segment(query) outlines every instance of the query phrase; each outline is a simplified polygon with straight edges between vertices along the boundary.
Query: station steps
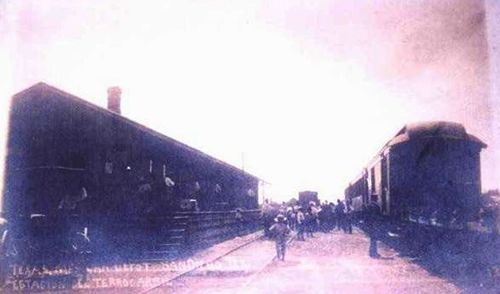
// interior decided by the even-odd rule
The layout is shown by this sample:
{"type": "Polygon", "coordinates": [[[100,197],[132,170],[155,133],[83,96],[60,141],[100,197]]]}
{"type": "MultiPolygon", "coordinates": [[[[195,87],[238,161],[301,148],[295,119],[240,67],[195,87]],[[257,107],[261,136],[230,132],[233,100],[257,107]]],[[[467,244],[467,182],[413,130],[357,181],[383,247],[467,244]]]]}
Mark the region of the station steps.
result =
{"type": "Polygon", "coordinates": [[[172,260],[182,255],[186,250],[187,232],[189,220],[189,216],[176,216],[167,224],[161,227],[158,234],[141,254],[141,261],[155,262],[172,260]]]}

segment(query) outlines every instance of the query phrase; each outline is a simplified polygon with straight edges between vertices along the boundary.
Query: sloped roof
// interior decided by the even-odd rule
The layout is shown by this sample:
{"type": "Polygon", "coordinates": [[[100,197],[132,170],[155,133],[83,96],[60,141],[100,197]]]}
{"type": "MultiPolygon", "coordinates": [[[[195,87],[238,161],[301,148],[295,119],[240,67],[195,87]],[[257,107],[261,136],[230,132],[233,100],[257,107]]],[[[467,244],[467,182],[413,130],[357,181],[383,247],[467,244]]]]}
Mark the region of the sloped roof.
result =
{"type": "Polygon", "coordinates": [[[222,166],[240,174],[260,180],[261,179],[238,168],[232,165],[215,158],[201,151],[156,131],[112,111],[89,102],[81,98],[54,87],[43,82],[40,82],[28,88],[21,91],[13,96],[13,99],[15,99],[37,91],[50,92],[56,94],[72,101],[73,102],[85,107],[89,108],[104,115],[112,117],[122,122],[162,140],[163,142],[171,144],[179,148],[197,155],[218,165],[222,166]]]}

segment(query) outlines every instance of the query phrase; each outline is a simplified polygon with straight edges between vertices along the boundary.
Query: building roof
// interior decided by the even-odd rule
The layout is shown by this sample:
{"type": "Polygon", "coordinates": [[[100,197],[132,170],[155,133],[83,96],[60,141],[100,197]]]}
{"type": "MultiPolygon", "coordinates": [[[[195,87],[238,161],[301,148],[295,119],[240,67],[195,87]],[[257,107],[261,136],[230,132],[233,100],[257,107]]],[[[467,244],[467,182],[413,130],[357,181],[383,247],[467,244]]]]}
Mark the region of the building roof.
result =
{"type": "Polygon", "coordinates": [[[12,99],[15,99],[37,91],[54,93],[82,106],[92,109],[92,110],[107,116],[115,118],[122,122],[162,140],[163,142],[171,144],[181,149],[199,156],[204,159],[208,160],[215,164],[222,166],[240,174],[260,180],[259,178],[236,167],[213,157],[201,151],[156,131],[125,117],[119,114],[102,107],[96,105],[74,95],[68,93],[53,86],[47,84],[43,82],[40,82],[14,95],[12,99]]]}

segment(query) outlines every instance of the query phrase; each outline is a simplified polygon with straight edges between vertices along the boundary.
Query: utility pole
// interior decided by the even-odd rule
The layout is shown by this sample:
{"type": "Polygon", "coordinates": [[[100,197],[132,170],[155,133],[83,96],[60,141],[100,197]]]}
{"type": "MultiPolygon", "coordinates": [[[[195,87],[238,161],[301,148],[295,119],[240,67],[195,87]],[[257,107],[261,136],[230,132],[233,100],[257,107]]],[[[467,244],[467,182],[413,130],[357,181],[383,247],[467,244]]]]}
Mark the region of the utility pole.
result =
{"type": "Polygon", "coordinates": [[[244,156],[244,152],[242,152],[241,155],[242,166],[242,170],[245,171],[245,165],[244,156]]]}

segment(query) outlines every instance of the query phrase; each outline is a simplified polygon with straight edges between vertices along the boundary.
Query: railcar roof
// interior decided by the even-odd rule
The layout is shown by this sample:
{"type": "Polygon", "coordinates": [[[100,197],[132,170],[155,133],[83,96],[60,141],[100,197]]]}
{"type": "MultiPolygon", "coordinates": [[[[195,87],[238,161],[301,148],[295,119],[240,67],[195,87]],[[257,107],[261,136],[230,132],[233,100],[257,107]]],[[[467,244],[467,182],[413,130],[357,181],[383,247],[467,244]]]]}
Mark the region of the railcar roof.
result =
{"type": "Polygon", "coordinates": [[[390,146],[411,140],[426,138],[444,138],[464,140],[475,142],[479,144],[484,149],[487,145],[476,137],[467,133],[463,125],[455,122],[439,121],[431,121],[429,122],[425,122],[413,123],[405,125],[388,144],[390,146]]]}
{"type": "Polygon", "coordinates": [[[72,94],[66,92],[48,84],[43,82],[39,82],[28,88],[19,92],[13,96],[13,99],[24,96],[35,91],[48,91],[63,97],[81,105],[85,106],[104,115],[117,118],[124,123],[131,125],[131,126],[158,138],[165,142],[172,144],[182,149],[200,156],[205,159],[209,160],[218,165],[223,166],[235,172],[261,181],[265,181],[228,163],[224,162],[209,155],[201,151],[156,131],[123,116],[107,109],[96,105],[72,94]]]}
{"type": "Polygon", "coordinates": [[[483,148],[487,148],[486,144],[475,136],[468,133],[463,125],[459,123],[446,121],[430,121],[426,122],[410,123],[404,126],[392,139],[388,141],[375,157],[379,156],[382,153],[389,147],[397,145],[408,141],[429,138],[440,138],[460,140],[470,141],[479,144],[483,148]]]}
{"type": "MultiPolygon", "coordinates": [[[[430,121],[426,122],[408,123],[391,139],[384,145],[381,149],[369,162],[365,167],[369,166],[388,148],[408,141],[429,138],[445,138],[459,140],[464,140],[474,142],[478,144],[483,148],[488,147],[485,143],[475,136],[468,133],[463,125],[459,123],[446,121],[430,121]]],[[[363,171],[352,181],[348,185],[352,185],[358,181],[364,174],[364,168],[363,171]]]]}

